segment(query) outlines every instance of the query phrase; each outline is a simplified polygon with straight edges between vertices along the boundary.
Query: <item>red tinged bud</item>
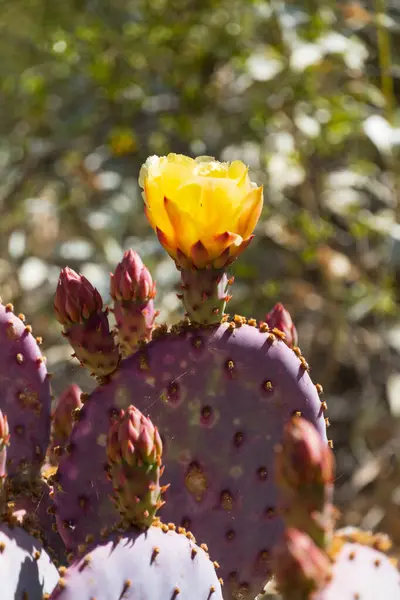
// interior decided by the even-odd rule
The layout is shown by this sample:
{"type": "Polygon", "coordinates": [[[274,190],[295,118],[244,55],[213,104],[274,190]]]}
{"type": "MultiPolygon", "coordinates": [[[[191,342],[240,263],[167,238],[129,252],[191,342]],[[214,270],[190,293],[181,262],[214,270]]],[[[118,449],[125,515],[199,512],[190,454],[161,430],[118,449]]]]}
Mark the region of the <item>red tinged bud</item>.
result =
{"type": "Polygon", "coordinates": [[[332,503],[334,472],[334,456],[326,441],[320,435],[315,427],[308,421],[303,418],[296,416],[284,428],[282,447],[277,451],[276,462],[276,480],[281,496],[283,512],[283,517],[287,527],[294,527],[307,533],[320,548],[325,548],[331,538],[336,516],[332,503]]]}
{"type": "Polygon", "coordinates": [[[159,481],[163,470],[161,466],[162,443],[157,428],[135,407],[131,405],[126,411],[121,410],[118,420],[114,422],[110,429],[107,442],[107,454],[110,470],[109,470],[115,493],[114,499],[124,521],[142,527],[147,527],[151,525],[156,512],[162,504],[161,496],[166,487],[161,487],[159,481]]]}
{"type": "Polygon", "coordinates": [[[277,454],[277,474],[281,484],[291,489],[300,491],[303,487],[311,485],[322,486],[333,483],[334,473],[334,462],[333,453],[316,429],[309,421],[299,417],[293,417],[291,421],[285,425],[281,451],[277,454]]]}
{"type": "Polygon", "coordinates": [[[103,306],[103,302],[99,293],[83,275],[77,274],[72,268],[67,267],[61,270],[54,301],[55,316],[60,323],[64,325],[68,325],[82,323],[96,313],[102,311],[103,306]]]}
{"type": "Polygon", "coordinates": [[[155,296],[156,291],[155,286],[150,273],[137,253],[130,249],[124,253],[123,259],[117,266],[114,273],[110,275],[110,292],[113,299],[118,300],[133,301],[141,304],[146,303],[155,296]]]}
{"type": "Polygon", "coordinates": [[[285,342],[290,347],[296,346],[298,342],[297,332],[290,314],[281,303],[277,303],[271,311],[265,316],[265,321],[271,329],[276,328],[283,332],[285,335],[285,342]]]}
{"type": "Polygon", "coordinates": [[[114,423],[109,433],[107,449],[108,455],[110,461],[119,463],[124,461],[131,466],[145,464],[157,464],[161,458],[162,450],[162,444],[160,436],[157,429],[148,418],[146,418],[135,406],[130,406],[125,413],[121,410],[121,416],[120,421],[114,423]]]}
{"type": "Polygon", "coordinates": [[[77,358],[81,364],[87,367],[92,375],[103,377],[114,371],[118,365],[120,358],[119,350],[115,343],[114,338],[110,330],[107,314],[107,310],[103,310],[103,302],[100,294],[85,277],[67,267],[61,271],[54,301],[55,317],[64,326],[63,334],[68,340],[74,351],[73,356],[77,358]]]}
{"type": "Polygon", "coordinates": [[[279,591],[283,594],[285,600],[304,600],[310,598],[312,594],[322,588],[329,578],[331,571],[331,563],[327,555],[313,542],[311,538],[299,530],[290,528],[286,530],[283,539],[273,554],[273,567],[279,591]]]}

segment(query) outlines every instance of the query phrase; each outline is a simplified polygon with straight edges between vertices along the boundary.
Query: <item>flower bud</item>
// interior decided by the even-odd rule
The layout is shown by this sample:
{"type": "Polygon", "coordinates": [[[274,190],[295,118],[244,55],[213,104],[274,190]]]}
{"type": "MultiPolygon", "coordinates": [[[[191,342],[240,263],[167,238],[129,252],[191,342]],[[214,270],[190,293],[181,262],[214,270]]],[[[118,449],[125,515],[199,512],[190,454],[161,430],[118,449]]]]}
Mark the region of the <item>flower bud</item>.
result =
{"type": "Polygon", "coordinates": [[[285,600],[303,600],[310,597],[312,593],[323,587],[329,577],[331,570],[331,563],[327,555],[305,534],[299,530],[290,528],[286,530],[283,539],[273,554],[273,567],[279,591],[283,594],[285,600]]]}
{"type": "Polygon", "coordinates": [[[265,320],[268,325],[271,329],[276,328],[283,332],[285,335],[285,342],[290,347],[296,346],[298,342],[298,338],[296,329],[294,325],[290,314],[281,303],[277,303],[271,311],[266,315],[265,320]]]}
{"type": "Polygon", "coordinates": [[[126,412],[121,411],[119,420],[115,421],[110,429],[107,442],[107,455],[109,463],[109,473],[114,489],[114,500],[124,522],[144,527],[150,526],[157,510],[162,506],[161,496],[166,487],[161,487],[159,481],[163,470],[161,466],[162,443],[156,427],[135,407],[131,405],[126,412]]]}
{"type": "Polygon", "coordinates": [[[161,457],[162,451],[162,443],[157,429],[148,418],[141,414],[139,410],[134,406],[130,406],[119,422],[115,423],[110,430],[107,449],[109,458],[113,463],[119,453],[121,459],[131,466],[142,463],[157,463],[161,457]]]}
{"type": "Polygon", "coordinates": [[[334,476],[334,462],[333,453],[316,429],[310,422],[300,417],[294,417],[285,426],[281,450],[277,456],[277,474],[279,482],[284,486],[298,491],[307,486],[322,486],[332,483],[334,476]]]}
{"type": "Polygon", "coordinates": [[[55,316],[61,324],[66,325],[82,323],[92,315],[102,310],[103,302],[99,293],[83,275],[77,274],[72,268],[67,267],[61,270],[54,301],[55,316]]]}
{"type": "Polygon", "coordinates": [[[124,253],[123,260],[116,266],[115,273],[111,274],[110,289],[111,296],[115,300],[120,300],[133,301],[142,304],[146,303],[155,296],[155,285],[149,271],[142,261],[139,255],[131,249],[124,253]]]}

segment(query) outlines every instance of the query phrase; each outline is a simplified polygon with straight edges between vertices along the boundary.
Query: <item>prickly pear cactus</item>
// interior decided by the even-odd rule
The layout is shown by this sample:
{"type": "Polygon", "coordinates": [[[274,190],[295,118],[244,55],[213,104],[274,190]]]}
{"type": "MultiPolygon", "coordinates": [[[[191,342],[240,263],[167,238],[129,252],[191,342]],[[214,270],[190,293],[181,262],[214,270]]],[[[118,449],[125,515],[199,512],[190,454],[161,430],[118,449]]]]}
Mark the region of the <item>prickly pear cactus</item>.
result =
{"type": "Polygon", "coordinates": [[[31,326],[25,325],[23,314],[18,317],[13,313],[13,308],[11,304],[4,305],[0,303],[0,409],[7,414],[13,442],[8,454],[8,475],[15,480],[24,481],[32,480],[39,475],[41,466],[48,446],[50,436],[51,398],[49,381],[44,358],[39,348],[40,338],[33,338],[31,326]]]}
{"type": "MultiPolygon", "coordinates": [[[[270,573],[269,552],[284,530],[278,511],[274,474],[274,446],[281,441],[284,425],[294,413],[299,413],[314,424],[326,445],[325,404],[319,400],[320,387],[313,384],[308,373],[309,367],[298,348],[291,349],[284,343],[285,333],[254,320],[224,315],[224,308],[229,299],[227,291],[233,282],[225,270],[253,239],[252,232],[262,209],[262,188],[252,185],[243,162],[219,163],[207,157],[195,160],[177,155],[165,157],[152,157],[141,170],[140,182],[144,190],[146,213],[161,243],[173,259],[181,275],[181,298],[188,318],[169,330],[165,325],[153,331],[152,341],[121,362],[89,397],[80,412],[55,479],[56,522],[67,546],[74,551],[90,535],[98,536],[101,529],[113,525],[119,517],[110,497],[111,485],[103,476],[107,467],[105,441],[109,427],[120,410],[133,404],[154,422],[163,435],[166,471],[171,487],[165,495],[166,505],[161,509],[160,518],[191,529],[196,536],[206,540],[213,555],[222,565],[221,573],[231,593],[243,598],[254,596],[270,573]]],[[[68,306],[75,308],[68,318],[78,322],[83,339],[92,332],[85,320],[87,313],[100,310],[102,301],[89,282],[80,282],[82,298],[70,297],[70,278],[62,274],[56,296],[57,316],[66,315],[68,306]]],[[[147,300],[151,294],[150,279],[133,255],[129,255],[112,277],[111,294],[118,303],[121,297],[134,298],[138,288],[144,287],[147,300]]]]}

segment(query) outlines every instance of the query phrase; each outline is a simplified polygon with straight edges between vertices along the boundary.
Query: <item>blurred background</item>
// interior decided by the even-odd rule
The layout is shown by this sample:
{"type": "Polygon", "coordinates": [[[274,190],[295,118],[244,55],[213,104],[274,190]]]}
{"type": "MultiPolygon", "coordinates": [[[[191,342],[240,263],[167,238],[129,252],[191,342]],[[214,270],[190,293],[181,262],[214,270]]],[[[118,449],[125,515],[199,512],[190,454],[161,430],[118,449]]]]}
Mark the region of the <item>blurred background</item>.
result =
{"type": "Polygon", "coordinates": [[[311,366],[312,379],[324,386],[337,458],[337,502],[347,523],[389,532],[400,550],[400,7],[397,0],[377,0],[369,2],[230,0],[76,0],[1,0],[0,21],[0,296],[25,313],[36,334],[43,336],[55,396],[73,379],[87,392],[95,385],[72,358],[53,316],[52,302],[60,268],[67,264],[87,276],[108,301],[109,274],[128,247],[139,252],[157,281],[160,321],[177,321],[182,314],[176,295],[178,274],[145,220],[137,178],[140,166],[149,154],[181,153],[213,156],[223,160],[243,159],[250,166],[253,180],[265,185],[265,207],[253,244],[232,268],[237,280],[229,310],[262,319],[279,299],[290,311],[298,329],[301,348],[311,366]]]}

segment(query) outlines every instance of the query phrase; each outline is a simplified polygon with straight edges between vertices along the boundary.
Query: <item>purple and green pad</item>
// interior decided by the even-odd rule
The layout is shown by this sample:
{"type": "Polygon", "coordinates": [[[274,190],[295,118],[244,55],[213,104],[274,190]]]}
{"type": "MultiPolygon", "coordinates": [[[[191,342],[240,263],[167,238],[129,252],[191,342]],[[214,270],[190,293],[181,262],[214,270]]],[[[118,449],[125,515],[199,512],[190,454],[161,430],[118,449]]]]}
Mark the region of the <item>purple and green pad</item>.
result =
{"type": "Polygon", "coordinates": [[[1,600],[41,600],[55,588],[59,578],[58,572],[40,542],[21,527],[13,526],[3,522],[0,526],[0,594],[1,600]]]}
{"type": "Polygon", "coordinates": [[[44,359],[37,342],[31,332],[31,327],[25,325],[21,319],[14,315],[12,304],[4,305],[0,303],[0,409],[7,414],[10,432],[13,442],[7,454],[7,473],[9,477],[24,481],[35,478],[39,473],[49,443],[50,433],[51,398],[49,381],[44,359]]]}
{"type": "Polygon", "coordinates": [[[107,600],[111,599],[138,600],[222,600],[221,585],[213,563],[204,549],[196,545],[190,534],[179,533],[165,526],[153,526],[145,531],[134,529],[121,533],[114,533],[98,544],[89,547],[83,556],[75,560],[69,567],[51,596],[51,600],[107,600]]]}
{"type": "Polygon", "coordinates": [[[98,535],[101,528],[114,524],[119,517],[110,497],[112,489],[107,477],[106,439],[110,425],[120,410],[134,404],[157,425],[163,439],[165,472],[161,484],[172,483],[165,496],[166,504],[160,511],[161,519],[185,526],[207,543],[213,556],[221,563],[221,575],[228,589],[242,590],[242,597],[254,597],[270,574],[270,551],[283,532],[283,523],[277,512],[277,493],[274,470],[274,448],[281,440],[284,425],[296,411],[315,425],[322,438],[326,441],[326,429],[323,408],[318,393],[307,372],[307,363],[262,324],[236,317],[233,321],[207,327],[191,326],[184,321],[167,333],[160,327],[154,340],[123,362],[107,383],[92,392],[81,411],[68,445],[68,454],[62,457],[56,478],[55,491],[56,517],[60,533],[69,549],[73,549],[83,542],[88,534],[98,535]]]}

